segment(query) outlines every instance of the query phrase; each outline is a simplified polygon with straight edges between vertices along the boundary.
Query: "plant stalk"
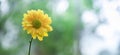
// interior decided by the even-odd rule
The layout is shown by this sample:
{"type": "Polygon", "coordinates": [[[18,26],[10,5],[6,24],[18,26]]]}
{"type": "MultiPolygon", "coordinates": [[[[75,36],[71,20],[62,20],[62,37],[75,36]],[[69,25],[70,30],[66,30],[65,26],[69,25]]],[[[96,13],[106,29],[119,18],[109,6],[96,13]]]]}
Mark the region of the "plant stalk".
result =
{"type": "Polygon", "coordinates": [[[32,42],[33,38],[31,38],[30,42],[29,40],[30,45],[29,46],[29,50],[28,55],[30,55],[31,47],[32,42]]]}

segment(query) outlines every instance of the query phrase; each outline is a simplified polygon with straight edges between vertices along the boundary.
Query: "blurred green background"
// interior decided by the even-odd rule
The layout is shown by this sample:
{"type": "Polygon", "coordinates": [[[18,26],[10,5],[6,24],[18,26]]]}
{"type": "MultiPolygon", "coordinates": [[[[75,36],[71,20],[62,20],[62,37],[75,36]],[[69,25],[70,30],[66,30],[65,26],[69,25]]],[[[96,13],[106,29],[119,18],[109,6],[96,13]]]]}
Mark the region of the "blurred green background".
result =
{"type": "Polygon", "coordinates": [[[120,0],[0,0],[0,55],[28,55],[28,52],[29,42],[31,38],[31,35],[27,34],[27,32],[25,31],[23,31],[22,25],[21,23],[23,18],[23,14],[27,12],[29,10],[35,10],[40,9],[42,10],[51,17],[53,30],[52,32],[49,32],[49,36],[44,38],[44,39],[41,43],[38,39],[34,39],[32,43],[31,55],[120,55],[120,0]]]}
{"type": "Polygon", "coordinates": [[[23,14],[27,12],[28,10],[35,9],[33,10],[41,9],[51,17],[53,22],[52,23],[53,31],[51,32],[49,32],[49,37],[45,37],[43,41],[41,42],[37,39],[33,40],[32,45],[31,55],[80,55],[80,51],[78,42],[79,40],[79,35],[80,31],[83,27],[83,25],[80,19],[81,13],[84,9],[92,9],[92,0],[80,0],[83,2],[81,3],[79,0],[1,0],[0,3],[0,55],[27,55],[28,53],[29,39],[30,41],[31,35],[27,34],[25,30],[24,32],[21,23],[23,18],[23,14]],[[80,6],[83,6],[81,9],[80,6]],[[82,4],[80,5],[79,5],[80,3],[82,4]]]}

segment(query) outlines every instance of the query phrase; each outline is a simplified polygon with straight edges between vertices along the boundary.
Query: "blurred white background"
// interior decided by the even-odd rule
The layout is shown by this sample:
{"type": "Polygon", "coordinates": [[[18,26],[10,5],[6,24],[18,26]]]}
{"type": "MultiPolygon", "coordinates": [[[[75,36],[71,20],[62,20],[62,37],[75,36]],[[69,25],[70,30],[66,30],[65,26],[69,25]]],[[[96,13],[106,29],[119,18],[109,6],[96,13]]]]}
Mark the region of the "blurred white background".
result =
{"type": "Polygon", "coordinates": [[[97,11],[93,9],[91,10],[84,10],[82,14],[82,20],[85,25],[85,27],[82,33],[82,37],[80,41],[81,48],[80,48],[82,52],[83,55],[120,55],[119,53],[120,51],[120,0],[93,0],[93,8],[99,8],[99,12],[95,12],[97,11]]]}

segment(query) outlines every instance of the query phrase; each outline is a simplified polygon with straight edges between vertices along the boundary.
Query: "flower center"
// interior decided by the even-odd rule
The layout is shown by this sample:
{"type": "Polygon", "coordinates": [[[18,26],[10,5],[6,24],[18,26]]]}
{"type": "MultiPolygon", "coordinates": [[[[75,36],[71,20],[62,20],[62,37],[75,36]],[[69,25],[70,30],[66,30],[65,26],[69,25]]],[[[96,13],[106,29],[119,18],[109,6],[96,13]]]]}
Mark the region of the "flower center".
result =
{"type": "Polygon", "coordinates": [[[41,25],[40,21],[36,19],[32,21],[32,24],[35,29],[38,29],[41,25]]]}

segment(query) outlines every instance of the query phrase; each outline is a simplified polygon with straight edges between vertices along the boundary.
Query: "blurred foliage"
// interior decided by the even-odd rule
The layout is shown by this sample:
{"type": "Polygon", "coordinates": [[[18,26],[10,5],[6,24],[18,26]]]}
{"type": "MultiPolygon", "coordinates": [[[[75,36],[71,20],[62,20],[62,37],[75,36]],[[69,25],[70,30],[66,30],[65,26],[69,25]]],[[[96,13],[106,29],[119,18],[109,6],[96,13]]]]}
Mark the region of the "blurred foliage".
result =
{"type": "MultiPolygon", "coordinates": [[[[49,33],[49,37],[43,39],[45,40],[41,42],[37,39],[33,41],[32,46],[32,53],[35,55],[73,55],[74,53],[73,45],[74,41],[75,40],[77,39],[76,30],[81,29],[82,29],[82,23],[78,21],[79,17],[79,13],[76,12],[74,7],[73,5],[74,3],[70,1],[74,1],[72,0],[68,0],[69,4],[69,6],[65,13],[63,14],[65,15],[60,15],[53,13],[52,9],[52,5],[48,10],[48,6],[47,8],[49,2],[54,1],[56,0],[50,0],[52,1],[48,0],[7,0],[10,8],[8,13],[4,15],[1,16],[0,21],[0,34],[1,32],[3,36],[0,35],[1,40],[5,36],[7,32],[5,26],[5,22],[6,24],[7,20],[10,20],[11,24],[12,22],[18,31],[19,30],[17,37],[17,39],[13,41],[18,43],[17,44],[16,47],[13,47],[6,50],[3,48],[2,47],[1,42],[0,43],[0,55],[21,55],[21,53],[22,51],[22,54],[27,55],[28,48],[30,37],[31,39],[31,35],[27,34],[26,31],[23,31],[22,28],[21,24],[23,16],[23,14],[27,12],[28,10],[35,9],[41,9],[51,17],[52,17],[53,23],[52,22],[53,30],[53,31],[49,33]],[[26,1],[30,1],[28,3],[24,2],[26,1]],[[77,27],[79,28],[76,28],[77,27]]],[[[92,0],[85,0],[84,3],[85,3],[85,6],[89,7],[87,8],[92,8],[92,0]]]]}
{"type": "Polygon", "coordinates": [[[84,11],[85,10],[87,9],[88,10],[93,9],[93,0],[82,0],[80,1],[81,7],[84,11]]]}

